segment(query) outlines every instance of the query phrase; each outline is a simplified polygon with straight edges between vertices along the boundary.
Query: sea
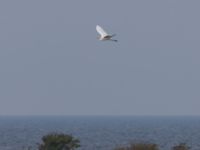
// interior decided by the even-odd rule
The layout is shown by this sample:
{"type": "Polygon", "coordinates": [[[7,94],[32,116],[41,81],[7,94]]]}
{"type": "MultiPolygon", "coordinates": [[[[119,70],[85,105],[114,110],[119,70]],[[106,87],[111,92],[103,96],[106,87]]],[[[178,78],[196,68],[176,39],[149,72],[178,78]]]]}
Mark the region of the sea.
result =
{"type": "Polygon", "coordinates": [[[45,135],[51,133],[62,133],[69,134],[76,138],[80,140],[81,147],[77,150],[113,150],[117,147],[126,146],[132,143],[152,143],[157,144],[160,150],[171,150],[172,147],[180,143],[186,143],[193,150],[200,150],[200,116],[138,116],[0,116],[0,150],[38,150],[38,145],[42,142],[41,138],[45,135]]]}

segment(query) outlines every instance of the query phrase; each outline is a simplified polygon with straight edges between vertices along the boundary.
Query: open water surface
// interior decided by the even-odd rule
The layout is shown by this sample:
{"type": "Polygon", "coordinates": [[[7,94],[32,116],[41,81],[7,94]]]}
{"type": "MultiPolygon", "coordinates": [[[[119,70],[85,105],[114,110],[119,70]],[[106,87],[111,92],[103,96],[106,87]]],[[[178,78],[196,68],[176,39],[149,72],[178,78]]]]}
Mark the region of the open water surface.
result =
{"type": "Polygon", "coordinates": [[[180,143],[187,143],[187,145],[191,146],[191,150],[200,150],[200,117],[183,117],[155,117],[123,116],[116,117],[112,116],[44,116],[40,117],[36,116],[16,117],[12,117],[0,116],[0,150],[21,150],[26,149],[30,146],[33,150],[37,150],[37,143],[41,143],[41,137],[46,134],[53,132],[59,132],[68,134],[72,134],[74,137],[79,139],[81,143],[79,150],[111,150],[117,146],[124,145],[131,143],[138,142],[149,142],[154,143],[159,145],[160,150],[170,150],[173,145],[180,143]]]}

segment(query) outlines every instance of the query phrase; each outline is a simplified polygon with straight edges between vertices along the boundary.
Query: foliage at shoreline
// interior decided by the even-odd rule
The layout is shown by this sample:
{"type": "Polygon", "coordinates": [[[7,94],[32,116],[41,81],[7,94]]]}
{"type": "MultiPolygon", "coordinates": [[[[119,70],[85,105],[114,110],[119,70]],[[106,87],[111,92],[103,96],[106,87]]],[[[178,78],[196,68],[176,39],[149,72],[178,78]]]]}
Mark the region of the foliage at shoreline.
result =
{"type": "Polygon", "coordinates": [[[173,147],[172,150],[189,150],[191,148],[187,146],[186,143],[180,143],[180,144],[173,147]]]}
{"type": "Polygon", "coordinates": [[[65,134],[53,133],[46,135],[42,137],[42,143],[38,145],[38,150],[73,150],[79,147],[80,147],[80,142],[79,140],[74,138],[73,136],[65,134]]]}
{"type": "MultiPolygon", "coordinates": [[[[136,144],[132,144],[128,146],[120,147],[115,148],[114,150],[160,150],[158,147],[158,145],[153,143],[134,143],[136,144]]],[[[177,145],[176,145],[171,148],[171,150],[188,150],[191,148],[187,146],[186,143],[181,143],[177,145]]]]}
{"type": "Polygon", "coordinates": [[[113,150],[159,150],[157,145],[156,144],[148,143],[150,144],[146,143],[138,143],[134,144],[129,145],[131,146],[123,147],[116,148],[113,150]]]}
{"type": "MultiPolygon", "coordinates": [[[[80,147],[80,140],[75,138],[71,135],[60,133],[51,133],[42,137],[42,143],[38,144],[38,149],[36,150],[74,150],[80,147]]],[[[120,146],[113,149],[114,150],[160,150],[158,145],[153,143],[148,143],[142,142],[140,143],[133,143],[129,145],[125,146],[120,146]]],[[[190,150],[190,147],[185,143],[181,143],[179,144],[174,146],[169,150],[190,150]]],[[[30,146],[27,150],[32,150],[30,146]]]]}

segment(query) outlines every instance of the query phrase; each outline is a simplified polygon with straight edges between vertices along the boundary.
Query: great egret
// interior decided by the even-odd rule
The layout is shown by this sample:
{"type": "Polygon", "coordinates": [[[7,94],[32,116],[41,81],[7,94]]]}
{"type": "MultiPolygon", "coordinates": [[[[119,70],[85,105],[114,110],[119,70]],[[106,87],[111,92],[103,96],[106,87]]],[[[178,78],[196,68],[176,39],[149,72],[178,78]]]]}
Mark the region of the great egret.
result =
{"type": "Polygon", "coordinates": [[[112,39],[112,37],[116,36],[116,34],[111,34],[113,35],[108,34],[103,28],[98,25],[96,27],[97,32],[100,34],[99,40],[103,41],[108,40],[116,42],[118,41],[116,39],[112,39]]]}

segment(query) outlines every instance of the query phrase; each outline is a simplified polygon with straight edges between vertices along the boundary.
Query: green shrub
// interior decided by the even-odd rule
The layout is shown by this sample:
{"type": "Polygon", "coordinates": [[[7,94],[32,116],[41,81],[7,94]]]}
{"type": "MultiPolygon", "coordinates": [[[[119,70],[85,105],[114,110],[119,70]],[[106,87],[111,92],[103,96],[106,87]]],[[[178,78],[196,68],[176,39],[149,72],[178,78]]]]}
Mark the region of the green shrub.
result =
{"type": "Polygon", "coordinates": [[[79,143],[81,142],[79,140],[74,138],[73,136],[65,134],[52,133],[47,135],[46,135],[42,137],[42,142],[43,143],[39,144],[38,149],[41,150],[74,150],[76,148],[80,147],[79,143]]]}

